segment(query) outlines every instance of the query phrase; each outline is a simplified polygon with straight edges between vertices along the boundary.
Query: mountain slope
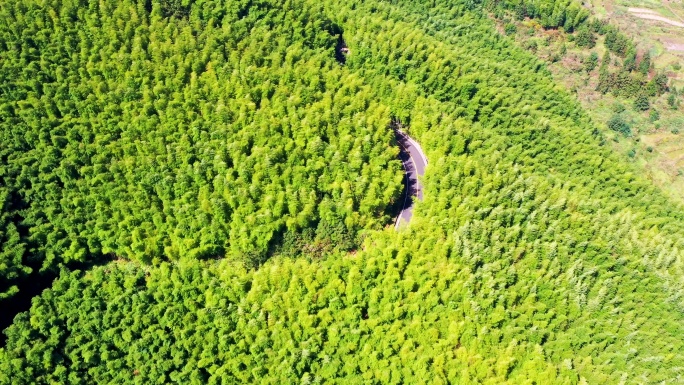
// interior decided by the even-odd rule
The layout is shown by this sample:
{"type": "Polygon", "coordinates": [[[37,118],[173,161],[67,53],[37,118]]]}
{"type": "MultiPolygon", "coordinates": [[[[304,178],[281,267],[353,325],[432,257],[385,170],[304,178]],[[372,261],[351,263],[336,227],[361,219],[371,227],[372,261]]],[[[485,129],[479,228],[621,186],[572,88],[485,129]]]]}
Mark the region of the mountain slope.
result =
{"type": "MultiPolygon", "coordinates": [[[[367,231],[362,249],[355,253],[334,252],[320,260],[277,257],[255,270],[244,270],[234,260],[200,261],[193,255],[179,255],[179,262],[148,265],[121,261],[85,272],[63,272],[53,287],[34,300],[31,312],[20,314],[7,332],[8,344],[0,353],[0,373],[12,384],[60,382],[301,383],[643,383],[680,382],[683,376],[682,237],[684,230],[683,211],[601,145],[601,138],[576,101],[554,83],[542,64],[496,32],[493,24],[470,4],[446,1],[430,3],[368,1],[352,3],[296,1],[306,18],[327,18],[338,27],[349,50],[344,66],[324,68],[345,73],[358,92],[345,108],[365,114],[374,108],[385,109],[377,129],[388,134],[391,118],[400,119],[422,146],[430,162],[423,180],[424,200],[417,203],[409,230],[396,233],[391,229],[367,231]]],[[[196,2],[189,9],[189,22],[206,27],[221,20],[221,7],[208,14],[206,3],[196,2]]],[[[278,32],[276,20],[292,24],[275,5],[270,15],[253,16],[278,32]]],[[[309,52],[317,49],[296,44],[308,35],[291,36],[285,52],[309,52]]],[[[359,155],[373,165],[372,150],[384,141],[362,144],[359,155]]],[[[246,18],[271,2],[257,2],[237,13],[246,18]]],[[[335,52],[322,50],[320,62],[333,64],[335,52]]],[[[257,34],[243,34],[243,44],[258,45],[257,34]]],[[[169,25],[185,22],[174,16],[169,25]]],[[[293,68],[305,65],[294,57],[293,68]]]]}

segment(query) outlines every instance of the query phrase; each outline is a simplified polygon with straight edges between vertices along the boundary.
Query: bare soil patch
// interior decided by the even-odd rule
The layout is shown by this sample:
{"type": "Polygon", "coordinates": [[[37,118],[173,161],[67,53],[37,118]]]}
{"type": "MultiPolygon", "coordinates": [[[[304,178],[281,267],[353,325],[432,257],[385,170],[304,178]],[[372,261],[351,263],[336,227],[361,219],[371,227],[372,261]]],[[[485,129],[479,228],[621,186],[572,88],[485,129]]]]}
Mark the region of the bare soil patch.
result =
{"type": "Polygon", "coordinates": [[[684,42],[663,41],[665,48],[671,51],[684,52],[684,42]]]}
{"type": "Polygon", "coordinates": [[[657,12],[652,10],[643,8],[629,7],[628,10],[629,12],[634,13],[650,14],[659,15],[657,12]]]}
{"type": "Polygon", "coordinates": [[[657,12],[650,10],[639,8],[628,8],[628,11],[636,17],[643,19],[658,21],[671,25],[684,28],[684,23],[678,21],[672,20],[663,16],[660,16],[657,12]]]}

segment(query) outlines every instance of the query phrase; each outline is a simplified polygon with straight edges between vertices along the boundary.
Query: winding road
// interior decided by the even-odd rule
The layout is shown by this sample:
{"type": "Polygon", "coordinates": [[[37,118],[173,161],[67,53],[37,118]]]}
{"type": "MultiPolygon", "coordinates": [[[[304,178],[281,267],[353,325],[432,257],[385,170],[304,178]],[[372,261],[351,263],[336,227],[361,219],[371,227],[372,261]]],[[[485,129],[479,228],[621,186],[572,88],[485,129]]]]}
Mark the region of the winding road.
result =
{"type": "Polygon", "coordinates": [[[417,177],[424,175],[425,168],[427,165],[427,160],[419,144],[412,139],[405,133],[398,129],[395,129],[395,135],[400,147],[400,155],[406,174],[406,187],[402,209],[395,222],[395,228],[397,231],[402,223],[407,223],[411,220],[414,202],[413,196],[422,201],[423,195],[423,189],[417,177]]]}

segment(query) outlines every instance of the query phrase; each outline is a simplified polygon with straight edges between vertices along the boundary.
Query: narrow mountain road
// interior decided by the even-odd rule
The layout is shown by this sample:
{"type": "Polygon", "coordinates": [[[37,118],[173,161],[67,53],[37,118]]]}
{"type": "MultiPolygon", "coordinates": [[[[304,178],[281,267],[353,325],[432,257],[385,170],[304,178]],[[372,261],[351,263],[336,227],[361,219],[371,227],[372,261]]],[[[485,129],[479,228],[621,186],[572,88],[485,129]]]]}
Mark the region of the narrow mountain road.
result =
{"type": "Polygon", "coordinates": [[[422,201],[423,195],[422,186],[417,178],[423,175],[427,164],[427,160],[419,144],[412,139],[405,133],[398,129],[395,129],[396,139],[400,146],[400,159],[402,160],[406,174],[406,189],[404,195],[404,200],[402,209],[395,222],[395,229],[398,230],[402,223],[407,223],[411,220],[414,202],[414,197],[422,201]]]}

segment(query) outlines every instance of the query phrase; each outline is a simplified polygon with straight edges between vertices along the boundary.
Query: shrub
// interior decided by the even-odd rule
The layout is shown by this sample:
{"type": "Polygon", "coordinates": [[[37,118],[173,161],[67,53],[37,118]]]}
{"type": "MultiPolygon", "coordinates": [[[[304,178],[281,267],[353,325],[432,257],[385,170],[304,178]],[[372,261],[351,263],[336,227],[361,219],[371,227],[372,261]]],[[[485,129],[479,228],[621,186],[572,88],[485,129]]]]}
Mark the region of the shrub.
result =
{"type": "Polygon", "coordinates": [[[617,132],[621,133],[626,136],[631,135],[631,129],[630,125],[626,122],[620,114],[614,114],[609,120],[607,124],[610,129],[617,132]]]}
{"type": "Polygon", "coordinates": [[[650,104],[648,98],[644,93],[640,93],[637,97],[634,102],[634,106],[635,110],[640,111],[645,111],[649,109],[650,108],[650,104]]]}
{"type": "Polygon", "coordinates": [[[597,67],[598,63],[598,54],[595,52],[591,52],[591,53],[589,57],[585,59],[584,64],[585,69],[588,73],[592,71],[597,67]]]}
{"type": "Polygon", "coordinates": [[[649,115],[649,118],[651,122],[654,122],[660,119],[660,115],[658,111],[656,109],[652,109],[649,115]]]}
{"type": "Polygon", "coordinates": [[[513,35],[517,32],[517,28],[514,24],[510,23],[507,23],[504,28],[505,34],[508,35],[513,35]]]}
{"type": "Polygon", "coordinates": [[[667,102],[671,109],[676,109],[676,99],[675,95],[671,93],[672,94],[668,95],[667,102]]]}
{"type": "Polygon", "coordinates": [[[593,48],[596,43],[596,39],[593,33],[586,27],[583,27],[579,29],[575,38],[576,45],[579,47],[593,48]]]}

